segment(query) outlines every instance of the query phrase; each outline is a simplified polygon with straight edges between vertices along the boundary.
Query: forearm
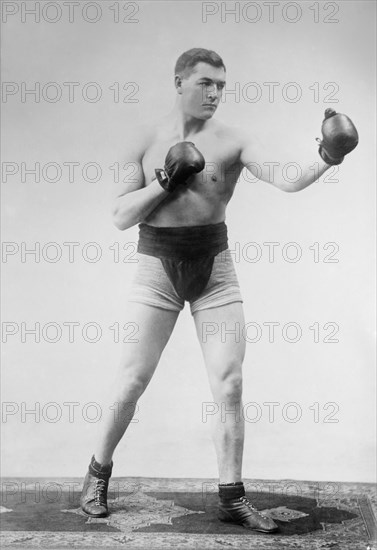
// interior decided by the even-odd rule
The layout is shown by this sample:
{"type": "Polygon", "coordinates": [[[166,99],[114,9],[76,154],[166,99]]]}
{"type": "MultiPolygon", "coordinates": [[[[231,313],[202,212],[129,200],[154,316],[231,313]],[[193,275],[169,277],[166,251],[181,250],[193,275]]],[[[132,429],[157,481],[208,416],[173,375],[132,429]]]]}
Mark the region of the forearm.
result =
{"type": "Polygon", "coordinates": [[[284,168],[281,172],[279,177],[276,182],[272,182],[280,189],[287,192],[296,192],[304,189],[319,179],[330,167],[330,165],[325,163],[320,157],[313,162],[303,166],[298,163],[291,163],[295,165],[294,171],[297,167],[298,178],[296,179],[284,168]]]}
{"type": "Polygon", "coordinates": [[[296,192],[304,189],[316,181],[331,167],[342,163],[345,156],[355,149],[359,140],[358,132],[354,124],[345,114],[337,113],[331,109],[326,109],[325,116],[321,126],[322,140],[316,138],[319,145],[318,156],[314,158],[313,151],[313,161],[303,166],[295,162],[290,162],[283,165],[277,162],[264,162],[262,166],[254,160],[262,157],[264,151],[258,140],[245,137],[241,154],[241,163],[255,176],[263,181],[267,182],[286,192],[296,192]]]}
{"type": "Polygon", "coordinates": [[[170,194],[163,189],[156,179],[152,183],[145,187],[128,193],[116,199],[113,212],[113,217],[114,223],[119,230],[124,230],[144,221],[144,219],[170,194]]]}

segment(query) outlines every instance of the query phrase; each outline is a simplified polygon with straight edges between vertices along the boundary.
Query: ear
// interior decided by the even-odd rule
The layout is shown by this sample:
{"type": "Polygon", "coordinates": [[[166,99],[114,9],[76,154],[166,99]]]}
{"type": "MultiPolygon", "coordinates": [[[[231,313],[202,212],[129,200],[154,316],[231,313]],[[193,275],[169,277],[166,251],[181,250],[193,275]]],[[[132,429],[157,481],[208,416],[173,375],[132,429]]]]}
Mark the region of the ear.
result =
{"type": "Polygon", "coordinates": [[[178,94],[182,94],[182,77],[179,75],[175,75],[175,85],[178,94]]]}

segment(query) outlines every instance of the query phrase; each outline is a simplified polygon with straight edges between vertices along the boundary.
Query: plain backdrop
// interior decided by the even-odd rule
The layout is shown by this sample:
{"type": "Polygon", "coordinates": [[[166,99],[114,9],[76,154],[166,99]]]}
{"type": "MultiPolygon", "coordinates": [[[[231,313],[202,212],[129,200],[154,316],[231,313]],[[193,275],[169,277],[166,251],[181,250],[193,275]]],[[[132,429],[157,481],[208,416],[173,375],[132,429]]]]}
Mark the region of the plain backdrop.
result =
{"type": "MultiPolygon", "coordinates": [[[[112,225],[111,204],[114,163],[123,162],[122,151],[132,136],[132,127],[168,113],[174,103],[173,68],[178,55],[192,47],[212,48],[222,56],[228,70],[225,97],[215,116],[225,122],[245,127],[265,145],[265,162],[317,162],[317,142],[325,108],[331,107],[350,116],[359,130],[360,144],[338,169],[300,193],[288,194],[242,174],[227,212],[230,242],[241,286],[249,332],[244,371],[244,400],[246,407],[245,477],[270,479],[283,478],[342,481],[373,481],[375,477],[374,273],[375,171],[375,2],[299,3],[279,3],[272,17],[265,3],[128,2],[79,3],[71,23],[66,6],[60,15],[53,1],[37,23],[34,16],[22,14],[21,4],[45,6],[45,2],[11,2],[2,25],[3,75],[3,175],[2,192],[3,288],[2,447],[2,474],[9,476],[84,476],[94,445],[102,400],[117,367],[122,343],[115,341],[118,325],[120,338],[131,338],[126,298],[136,269],[137,226],[122,233],[112,225]],[[24,332],[40,323],[41,341],[24,332]],[[25,171],[40,162],[41,181],[25,171]],[[40,96],[20,93],[40,83],[40,96]],[[67,163],[79,163],[70,182],[67,163]],[[39,257],[20,252],[40,246],[39,257]],[[274,338],[269,338],[268,323],[276,323],[274,338]],[[68,323],[77,323],[70,343],[68,323]],[[102,167],[98,182],[94,180],[97,166],[102,167]],[[268,253],[273,241],[275,254],[272,259],[268,253]],[[302,331],[294,344],[296,330],[302,331]]],[[[217,477],[216,458],[204,409],[212,400],[199,345],[187,304],[151,383],[139,404],[135,420],[115,453],[114,476],[217,477]]]]}

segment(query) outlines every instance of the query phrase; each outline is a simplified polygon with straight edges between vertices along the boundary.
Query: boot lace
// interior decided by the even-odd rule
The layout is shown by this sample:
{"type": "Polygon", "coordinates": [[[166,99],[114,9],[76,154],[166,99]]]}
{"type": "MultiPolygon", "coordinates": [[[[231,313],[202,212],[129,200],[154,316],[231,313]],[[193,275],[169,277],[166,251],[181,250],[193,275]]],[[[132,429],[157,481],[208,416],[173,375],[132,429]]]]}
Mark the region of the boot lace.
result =
{"type": "Polygon", "coordinates": [[[105,504],[106,500],[105,494],[106,492],[106,483],[105,481],[101,479],[97,479],[95,483],[94,493],[94,497],[95,505],[99,506],[103,506],[105,504]]]}
{"type": "Polygon", "coordinates": [[[265,516],[259,512],[249,500],[247,497],[243,496],[244,497],[240,497],[240,501],[244,504],[254,513],[255,513],[262,518],[264,518],[265,520],[265,516]]]}

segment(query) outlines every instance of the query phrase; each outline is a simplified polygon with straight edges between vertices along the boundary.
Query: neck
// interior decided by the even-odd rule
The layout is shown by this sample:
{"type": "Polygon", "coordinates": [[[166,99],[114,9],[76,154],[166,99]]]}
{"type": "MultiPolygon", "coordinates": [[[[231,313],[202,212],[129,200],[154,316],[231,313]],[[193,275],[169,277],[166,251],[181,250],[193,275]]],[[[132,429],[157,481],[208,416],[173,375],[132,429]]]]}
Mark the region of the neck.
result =
{"type": "Polygon", "coordinates": [[[196,134],[203,130],[208,121],[200,119],[195,118],[183,112],[178,97],[175,105],[171,113],[171,117],[173,121],[174,127],[179,136],[182,141],[187,140],[188,137],[196,134]]]}

